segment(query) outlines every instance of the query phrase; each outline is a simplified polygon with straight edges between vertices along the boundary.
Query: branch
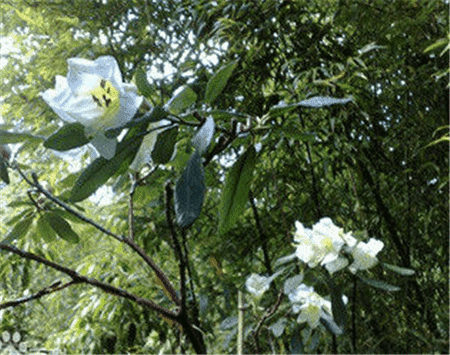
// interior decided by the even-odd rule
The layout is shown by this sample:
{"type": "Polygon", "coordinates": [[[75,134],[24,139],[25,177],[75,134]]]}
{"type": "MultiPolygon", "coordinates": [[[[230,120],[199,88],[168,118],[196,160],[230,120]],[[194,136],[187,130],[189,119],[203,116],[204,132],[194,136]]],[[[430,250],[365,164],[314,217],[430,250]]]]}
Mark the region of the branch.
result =
{"type": "Polygon", "coordinates": [[[57,281],[52,284],[53,285],[48,286],[29,297],[25,297],[17,299],[18,300],[8,302],[1,304],[0,305],[0,309],[1,309],[18,306],[18,305],[29,302],[33,300],[38,299],[44,296],[45,295],[50,294],[63,289],[74,284],[76,284],[76,282],[72,280],[72,281],[61,286],[61,281],[57,281]]]}
{"type": "Polygon", "coordinates": [[[258,338],[260,330],[264,322],[269,318],[276,312],[280,305],[283,298],[283,289],[281,288],[279,292],[276,304],[269,310],[267,312],[260,320],[257,325],[256,328],[254,335],[254,339],[256,348],[258,354],[259,353],[259,349],[258,338]]]}
{"type": "MultiPolygon", "coordinates": [[[[0,249],[8,251],[27,259],[36,261],[61,272],[71,277],[73,281],[68,284],[84,283],[89,284],[111,294],[131,300],[141,305],[146,306],[158,312],[171,320],[178,321],[178,312],[170,311],[147,299],[139,297],[124,290],[115,287],[109,284],[90,278],[78,274],[75,270],[67,268],[35,254],[23,251],[13,246],[2,244],[0,242],[0,249]]],[[[14,302],[9,302],[0,306],[0,309],[14,305],[14,302]]]]}
{"type": "Polygon", "coordinates": [[[263,251],[264,259],[264,263],[269,275],[273,274],[272,270],[268,251],[267,240],[267,235],[264,233],[257,209],[255,203],[253,194],[251,190],[249,192],[249,198],[253,212],[255,220],[257,232],[261,245],[263,251]]]}
{"type": "Polygon", "coordinates": [[[45,190],[40,184],[35,173],[32,173],[32,175],[34,182],[30,181],[23,173],[17,165],[15,168],[19,173],[30,185],[35,187],[43,194],[52,201],[80,219],[93,226],[102,232],[112,237],[117,240],[126,244],[132,248],[150,267],[161,281],[171,296],[173,301],[180,307],[181,303],[176,292],[176,291],[165,274],[147,254],[132,240],[121,235],[117,235],[106,229],[100,225],[76,211],[72,208],[52,195],[49,191],[45,190]]]}
{"type": "Polygon", "coordinates": [[[173,195],[173,190],[168,182],[165,187],[166,213],[166,218],[174,246],[175,252],[179,261],[180,282],[181,304],[181,312],[185,312],[186,290],[186,278],[185,273],[186,265],[184,257],[182,251],[180,243],[179,243],[173,222],[171,211],[171,202],[173,195]]]}

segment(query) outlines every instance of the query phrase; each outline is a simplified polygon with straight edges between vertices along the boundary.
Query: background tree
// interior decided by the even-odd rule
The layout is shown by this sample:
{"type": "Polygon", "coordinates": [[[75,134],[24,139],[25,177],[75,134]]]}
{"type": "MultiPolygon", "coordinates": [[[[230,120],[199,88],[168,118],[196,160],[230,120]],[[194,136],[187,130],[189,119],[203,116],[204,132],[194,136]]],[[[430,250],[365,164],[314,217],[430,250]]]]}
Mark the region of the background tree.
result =
{"type": "MultiPolygon", "coordinates": [[[[417,272],[412,278],[399,277],[380,267],[372,271],[374,277],[401,286],[401,293],[373,289],[358,280],[338,275],[335,280],[349,298],[350,326],[334,344],[329,333],[313,332],[308,338],[306,326],[295,323],[296,316],[290,314],[288,305],[278,307],[270,319],[256,306],[246,312],[246,352],[295,352],[300,338],[303,352],[442,352],[448,351],[448,138],[442,129],[448,124],[448,7],[440,1],[232,1],[124,1],[8,1],[4,3],[2,34],[14,39],[14,49],[3,56],[1,145],[10,144],[12,158],[2,160],[2,191],[0,246],[11,245],[75,270],[81,275],[121,288],[173,310],[169,291],[129,248],[67,212],[60,212],[80,238],[76,245],[52,236],[38,224],[39,208],[56,208],[53,202],[24,181],[33,172],[52,194],[67,203],[76,180],[92,160],[87,150],[77,156],[57,155],[41,143],[63,125],[61,120],[38,94],[54,86],[54,76],[67,74],[67,58],[78,57],[93,60],[105,54],[116,58],[125,81],[134,80],[153,107],[167,104],[181,86],[188,85],[195,94],[182,97],[189,104],[176,115],[193,125],[179,124],[175,159],[156,170],[146,169],[129,179],[126,173],[107,180],[107,191],[95,198],[70,206],[116,235],[129,235],[152,259],[178,289],[180,257],[173,248],[172,229],[167,214],[174,201],[165,197],[168,180],[174,188],[193,151],[190,141],[201,121],[211,114],[217,129],[205,160],[205,196],[199,217],[189,229],[173,227],[188,252],[185,267],[189,267],[186,299],[191,322],[200,329],[208,352],[236,352],[236,335],[237,295],[251,272],[272,275],[276,260],[293,252],[292,235],[296,219],[310,227],[325,215],[347,230],[358,230],[385,243],[382,259],[417,272]],[[225,173],[250,145],[259,144],[247,206],[235,224],[223,235],[218,230],[225,173]],[[205,100],[212,75],[231,63],[234,69],[220,95],[213,101],[205,100]],[[315,96],[352,97],[352,103],[316,109],[290,105],[315,96]],[[278,338],[272,327],[283,315],[290,319],[278,338]],[[237,121],[245,132],[236,136],[237,121]]],[[[115,297],[100,289],[81,283],[50,294],[33,301],[0,310],[1,331],[19,331],[30,345],[98,353],[191,351],[176,323],[128,299],[115,297]]],[[[0,255],[1,304],[34,294],[61,279],[63,285],[71,280],[54,269],[2,249],[0,255]]],[[[275,307],[281,282],[275,280],[268,294],[257,304],[265,310],[275,307]]],[[[327,287],[317,280],[319,290],[327,287]]]]}

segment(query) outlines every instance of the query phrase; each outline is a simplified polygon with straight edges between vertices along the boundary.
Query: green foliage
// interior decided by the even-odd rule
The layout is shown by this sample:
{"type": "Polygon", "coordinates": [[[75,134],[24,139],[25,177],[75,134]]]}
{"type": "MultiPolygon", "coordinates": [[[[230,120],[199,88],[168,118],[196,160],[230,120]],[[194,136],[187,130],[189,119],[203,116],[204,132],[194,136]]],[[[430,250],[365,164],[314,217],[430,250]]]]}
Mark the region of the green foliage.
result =
{"type": "MultiPolygon", "coordinates": [[[[11,160],[0,164],[0,188],[0,242],[33,253],[84,275],[146,298],[167,309],[176,308],[150,269],[130,248],[66,212],[56,209],[53,202],[28,185],[17,169],[28,179],[34,171],[45,188],[85,216],[118,235],[131,235],[180,292],[180,264],[168,226],[164,185],[177,181],[174,200],[178,227],[189,268],[187,299],[189,316],[201,330],[209,353],[236,353],[237,290],[243,290],[246,278],[253,272],[269,275],[283,266],[298,275],[306,268],[297,260],[277,266],[277,259],[293,253],[292,234],[295,220],[310,226],[326,215],[347,230],[359,230],[361,241],[373,237],[386,243],[379,260],[389,262],[356,278],[340,275],[333,277],[334,287],[311,271],[304,279],[325,295],[330,293],[337,327],[354,316],[356,328],[349,322],[334,343],[325,324],[313,331],[299,322],[286,299],[276,309],[277,293],[287,280],[276,280],[261,300],[249,302],[245,315],[245,353],[443,353],[448,351],[449,256],[448,192],[449,172],[448,131],[448,8],[443,1],[262,1],[102,1],[11,1],[4,7],[2,34],[15,42],[11,52],[3,55],[0,144],[8,144],[13,152],[11,160]],[[95,59],[103,54],[116,57],[126,82],[133,78],[139,90],[156,107],[148,113],[140,111],[130,123],[113,160],[91,159],[84,148],[56,155],[49,147],[51,137],[58,148],[69,149],[88,143],[79,130],[60,137],[61,120],[38,95],[54,85],[55,75],[66,75],[68,57],[95,59]],[[161,132],[152,155],[154,164],[128,177],[128,169],[151,122],[167,118],[177,127],[161,132]],[[258,154],[245,152],[252,159],[232,158],[251,144],[261,144],[258,154]],[[212,116],[215,129],[196,130],[212,116]],[[350,298],[347,305],[340,304],[340,293],[350,298]],[[245,184],[237,170],[246,171],[245,184]],[[99,199],[87,199],[97,190],[99,199]],[[247,199],[250,184],[253,198],[247,199]]],[[[161,353],[194,352],[175,323],[161,317],[151,309],[85,284],[69,286],[17,307],[0,309],[0,332],[18,330],[34,348],[61,349],[71,353],[161,353]]],[[[72,277],[2,249],[0,253],[0,304],[33,295],[58,280],[68,284],[72,277]]],[[[123,127],[110,133],[112,137],[119,136],[123,127]]]]}
{"type": "Polygon", "coordinates": [[[176,142],[177,135],[178,131],[178,126],[175,126],[164,131],[158,134],[156,143],[151,155],[152,159],[155,164],[165,164],[169,162],[173,154],[176,142]]]}
{"type": "Polygon", "coordinates": [[[210,79],[206,84],[205,99],[206,103],[212,104],[215,99],[219,96],[224,89],[228,81],[238,64],[237,62],[230,62],[219,69],[210,79]]]}
{"type": "Polygon", "coordinates": [[[73,230],[68,222],[57,214],[53,212],[46,212],[42,217],[58,236],[70,243],[74,244],[79,242],[79,237],[73,230]]]}
{"type": "Polygon", "coordinates": [[[89,139],[85,136],[83,124],[77,122],[75,123],[65,125],[55,133],[45,140],[44,147],[60,151],[65,151],[73,149],[84,145],[89,143],[89,139]]]}
{"type": "Polygon", "coordinates": [[[226,179],[223,194],[221,198],[220,211],[220,217],[218,231],[219,234],[224,234],[233,226],[241,215],[247,201],[254,168],[256,163],[256,150],[252,144],[235,163],[228,173],[226,179]]]}
{"type": "Polygon", "coordinates": [[[186,168],[177,182],[175,190],[175,211],[177,219],[177,223],[182,227],[188,227],[197,219],[201,212],[204,197],[205,185],[205,175],[201,157],[197,151],[194,151],[187,163],[186,168]]]}

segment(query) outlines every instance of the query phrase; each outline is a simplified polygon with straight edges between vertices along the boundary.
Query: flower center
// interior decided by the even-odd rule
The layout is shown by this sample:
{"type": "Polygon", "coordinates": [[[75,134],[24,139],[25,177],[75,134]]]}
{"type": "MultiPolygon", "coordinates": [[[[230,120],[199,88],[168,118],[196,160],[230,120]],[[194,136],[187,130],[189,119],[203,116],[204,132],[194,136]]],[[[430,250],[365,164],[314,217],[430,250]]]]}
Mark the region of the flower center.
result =
{"type": "Polygon", "coordinates": [[[103,112],[102,116],[98,123],[97,129],[101,129],[110,128],[111,124],[114,122],[114,118],[119,111],[120,107],[120,94],[118,90],[113,86],[111,82],[107,80],[102,78],[98,86],[90,92],[91,97],[96,104],[103,112]]]}

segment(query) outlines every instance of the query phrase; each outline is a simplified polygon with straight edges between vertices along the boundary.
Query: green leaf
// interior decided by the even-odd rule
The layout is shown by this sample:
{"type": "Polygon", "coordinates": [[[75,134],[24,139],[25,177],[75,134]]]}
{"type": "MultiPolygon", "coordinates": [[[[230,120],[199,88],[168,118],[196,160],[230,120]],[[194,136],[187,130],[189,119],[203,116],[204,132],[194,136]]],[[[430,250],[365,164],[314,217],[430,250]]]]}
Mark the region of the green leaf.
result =
{"type": "Polygon", "coordinates": [[[56,233],[60,237],[70,243],[74,244],[79,242],[79,237],[73,230],[70,224],[64,219],[57,214],[53,212],[48,212],[43,215],[43,217],[49,225],[56,233]]]}
{"type": "Polygon", "coordinates": [[[238,63],[237,61],[233,61],[223,66],[212,76],[208,82],[206,87],[205,98],[205,102],[210,104],[218,97],[225,87],[227,83],[238,63]]]}
{"type": "Polygon", "coordinates": [[[198,152],[194,151],[188,162],[185,170],[177,182],[175,190],[175,211],[177,219],[177,223],[182,227],[187,227],[193,223],[198,217],[201,211],[203,202],[205,186],[205,175],[202,162],[202,158],[198,152]]]}
{"type": "Polygon", "coordinates": [[[180,113],[185,109],[195,103],[197,98],[197,94],[188,86],[182,86],[176,90],[174,95],[169,101],[166,105],[170,112],[176,115],[180,113]]]}
{"type": "Polygon", "coordinates": [[[365,283],[376,288],[378,288],[387,291],[399,291],[400,289],[400,287],[392,285],[389,284],[381,281],[369,279],[363,277],[358,275],[359,278],[365,283]]]}
{"type": "Polygon", "coordinates": [[[39,141],[43,140],[43,138],[38,136],[35,136],[31,134],[27,133],[19,133],[0,130],[0,144],[7,144],[18,143],[31,140],[32,141],[39,141]]]}
{"type": "Polygon", "coordinates": [[[175,147],[178,130],[178,126],[167,129],[158,134],[156,143],[151,154],[152,159],[155,164],[165,164],[169,162],[172,157],[175,147]]]}
{"type": "Polygon", "coordinates": [[[306,100],[301,101],[297,103],[291,104],[286,104],[282,103],[271,107],[268,113],[270,117],[275,117],[289,112],[299,107],[316,108],[320,108],[336,104],[346,104],[354,99],[350,97],[339,99],[341,98],[325,97],[317,96],[306,100]]]}
{"type": "Polygon", "coordinates": [[[234,316],[229,316],[221,322],[220,326],[219,326],[221,330],[224,330],[232,328],[237,326],[238,322],[238,317],[234,316]]]}
{"type": "Polygon", "coordinates": [[[130,130],[122,142],[118,144],[115,155],[112,159],[108,160],[102,157],[95,159],[83,172],[78,178],[72,190],[70,200],[73,202],[78,202],[85,199],[91,195],[101,186],[107,182],[109,178],[116,174],[121,174],[126,171],[136,155],[143,138],[143,135],[136,134],[135,130],[131,129],[130,130]],[[132,134],[135,136],[128,136],[132,134]]]}
{"type": "Polygon", "coordinates": [[[151,98],[155,91],[153,87],[149,82],[145,70],[142,68],[138,68],[135,74],[135,79],[136,85],[141,94],[147,98],[151,98]]]}
{"type": "Polygon", "coordinates": [[[18,222],[17,222],[7,235],[1,242],[1,243],[6,244],[8,244],[17,239],[24,237],[28,231],[34,217],[34,213],[28,213],[18,222]]]}
{"type": "Polygon", "coordinates": [[[336,323],[342,330],[345,329],[347,321],[347,314],[346,305],[344,304],[343,297],[342,293],[338,287],[333,284],[330,288],[331,288],[331,299],[332,311],[333,317],[336,323]]]}
{"type": "Polygon", "coordinates": [[[192,140],[192,144],[197,150],[201,155],[205,153],[213,137],[214,133],[215,125],[213,117],[209,116],[193,138],[192,140]]]}
{"type": "Polygon", "coordinates": [[[406,276],[410,276],[414,274],[415,274],[415,270],[410,269],[401,267],[398,266],[385,263],[382,263],[382,266],[401,275],[406,276]]]}
{"type": "Polygon", "coordinates": [[[284,318],[280,318],[276,323],[272,324],[269,328],[273,333],[275,337],[279,338],[283,333],[286,326],[288,322],[286,318],[282,317],[284,318]]]}
{"type": "Polygon", "coordinates": [[[73,149],[84,145],[89,143],[89,139],[85,135],[84,130],[84,126],[80,123],[77,122],[75,123],[66,124],[55,133],[45,140],[44,147],[55,150],[60,151],[65,151],[73,149]]]}
{"type": "Polygon", "coordinates": [[[56,233],[50,225],[49,223],[43,215],[42,214],[38,220],[37,219],[36,226],[36,231],[39,238],[47,242],[53,242],[56,238],[56,233]]]}
{"type": "Polygon", "coordinates": [[[225,186],[221,201],[221,205],[219,208],[220,213],[219,230],[219,235],[223,234],[229,230],[234,225],[241,214],[248,199],[248,194],[256,161],[256,152],[253,144],[236,162],[231,169],[226,178],[225,186]]]}
{"type": "Polygon", "coordinates": [[[10,182],[8,173],[6,164],[5,163],[3,160],[0,160],[0,176],[1,180],[3,180],[7,185],[10,182]]]}
{"type": "Polygon", "coordinates": [[[298,106],[314,108],[321,108],[327,106],[338,104],[345,104],[353,100],[351,97],[345,98],[339,99],[341,98],[325,97],[318,96],[305,100],[302,101],[297,104],[298,106]]]}

